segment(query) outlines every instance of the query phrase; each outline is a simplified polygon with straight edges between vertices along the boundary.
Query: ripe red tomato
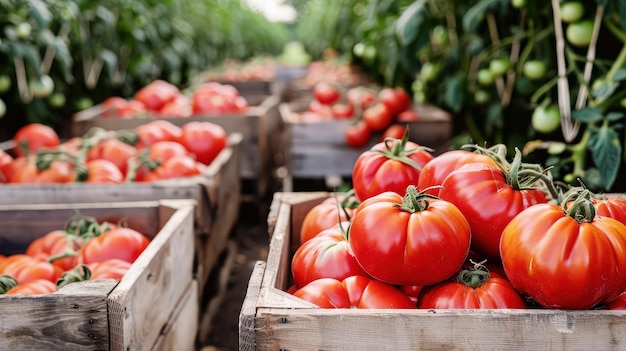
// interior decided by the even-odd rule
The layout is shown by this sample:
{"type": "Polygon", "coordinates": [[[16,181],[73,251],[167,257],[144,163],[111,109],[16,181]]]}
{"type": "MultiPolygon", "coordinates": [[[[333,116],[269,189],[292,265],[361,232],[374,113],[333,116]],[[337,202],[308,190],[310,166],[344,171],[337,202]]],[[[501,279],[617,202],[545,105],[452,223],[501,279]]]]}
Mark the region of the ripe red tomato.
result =
{"type": "Polygon", "coordinates": [[[386,106],[392,115],[396,115],[406,110],[410,107],[410,98],[408,94],[404,88],[400,87],[391,88],[387,87],[380,90],[378,94],[378,98],[380,102],[386,106]]]}
{"type": "Polygon", "coordinates": [[[89,240],[84,244],[76,255],[75,264],[87,264],[104,261],[108,259],[117,258],[133,263],[148,245],[150,241],[146,236],[139,232],[130,228],[123,227],[119,227],[103,233],[96,237],[89,240]]]}
{"type": "Polygon", "coordinates": [[[59,137],[54,129],[46,125],[39,123],[31,123],[19,128],[13,138],[13,142],[15,143],[15,148],[14,150],[16,157],[24,156],[29,153],[33,153],[42,148],[52,148],[57,147],[60,143],[59,137]]]}
{"type": "Polygon", "coordinates": [[[406,109],[408,110],[403,111],[398,114],[396,118],[397,122],[414,122],[420,120],[420,115],[415,111],[411,109],[406,109]]]}
{"type": "Polygon", "coordinates": [[[314,237],[322,231],[333,227],[342,221],[349,221],[359,203],[357,199],[352,196],[346,196],[343,194],[330,197],[314,207],[308,212],[303,220],[300,232],[300,245],[314,237]]]}
{"type": "Polygon", "coordinates": [[[359,120],[359,121],[346,127],[346,129],[344,133],[346,141],[348,145],[354,148],[361,148],[366,146],[370,141],[372,136],[372,132],[367,125],[363,120],[359,120]]]}
{"type": "Polygon", "coordinates": [[[13,173],[13,164],[14,158],[4,150],[0,149],[0,183],[9,183],[13,173]]]}
{"type": "Polygon", "coordinates": [[[15,254],[7,257],[0,265],[0,275],[8,275],[12,276],[17,280],[20,285],[38,279],[45,279],[55,283],[64,271],[62,269],[48,262],[39,260],[25,254],[15,254]]]}
{"type": "Polygon", "coordinates": [[[113,162],[103,159],[96,159],[86,163],[86,177],[83,182],[86,183],[96,183],[119,184],[124,182],[125,176],[119,168],[113,162]]]}
{"type": "Polygon", "coordinates": [[[350,248],[345,232],[350,224],[345,221],[328,229],[323,230],[314,237],[299,246],[292,258],[292,262],[291,266],[294,282],[297,287],[302,287],[314,280],[321,278],[331,278],[342,280],[350,276],[357,275],[367,275],[355,259],[350,248]]]}
{"type": "Polygon", "coordinates": [[[190,99],[186,96],[182,94],[178,94],[176,98],[168,102],[159,110],[158,114],[162,116],[171,117],[175,117],[179,118],[184,117],[190,117],[192,114],[192,109],[190,99]]]}
{"type": "Polygon", "coordinates": [[[605,309],[612,310],[626,310],[626,292],[623,292],[614,300],[609,303],[605,306],[605,309]]]}
{"type": "Polygon", "coordinates": [[[364,110],[362,117],[365,122],[370,130],[375,131],[381,131],[391,125],[393,119],[393,115],[386,105],[378,103],[364,110]]]}
{"type": "Polygon", "coordinates": [[[453,279],[431,286],[425,288],[420,296],[417,308],[422,309],[524,309],[527,307],[525,302],[516,289],[503,277],[496,274],[490,274],[486,269],[471,267],[471,268],[463,270],[453,279]]]}
{"type": "Polygon", "coordinates": [[[626,277],[623,273],[623,269],[626,265],[626,226],[613,218],[596,216],[591,203],[584,195],[577,198],[569,207],[550,204],[537,204],[526,209],[513,218],[503,231],[500,246],[503,267],[512,285],[521,293],[530,297],[540,305],[547,308],[570,309],[589,309],[597,305],[609,303],[616,299],[626,288],[626,277]]]}
{"type": "Polygon", "coordinates": [[[55,283],[49,280],[45,279],[36,279],[28,282],[22,283],[8,290],[4,295],[39,295],[51,293],[55,292],[58,289],[55,283]]]}
{"type": "Polygon", "coordinates": [[[137,91],[134,96],[134,99],[142,103],[149,110],[158,112],[164,106],[178,97],[180,93],[179,89],[174,85],[163,80],[155,80],[137,91]]]}
{"type": "Polygon", "coordinates": [[[208,166],[227,145],[227,135],[223,127],[217,124],[209,122],[189,122],[182,127],[182,133],[180,137],[177,141],[181,144],[191,153],[195,155],[197,161],[208,166]]]}
{"type": "Polygon", "coordinates": [[[596,216],[602,216],[614,218],[624,224],[626,224],[626,199],[620,198],[608,198],[604,199],[598,199],[594,200],[594,205],[596,212],[596,216]]]}
{"type": "Polygon", "coordinates": [[[98,262],[94,262],[87,265],[91,272],[91,280],[106,279],[114,279],[119,280],[123,278],[123,277],[130,268],[132,263],[126,261],[121,259],[113,258],[104,261],[98,262]]]}
{"type": "Polygon", "coordinates": [[[108,118],[131,118],[135,117],[141,113],[146,111],[146,107],[143,102],[133,99],[129,100],[119,97],[113,96],[115,97],[110,97],[103,101],[101,105],[102,109],[102,113],[103,117],[108,118]]]}
{"type": "Polygon", "coordinates": [[[128,168],[128,160],[136,156],[139,152],[137,148],[118,139],[110,138],[101,141],[89,149],[86,155],[87,162],[90,162],[94,160],[105,160],[114,164],[124,176],[127,174],[128,168]]]}
{"type": "Polygon", "coordinates": [[[349,119],[353,117],[354,115],[354,108],[352,105],[343,103],[336,103],[332,105],[332,114],[335,119],[349,119]]]}
{"type": "Polygon", "coordinates": [[[516,185],[517,180],[510,182],[500,168],[491,166],[486,163],[473,163],[465,165],[449,174],[445,179],[439,192],[439,197],[455,204],[468,220],[472,229],[472,248],[478,254],[493,261],[500,261],[499,244],[502,231],[511,220],[523,210],[533,205],[547,202],[545,194],[541,191],[528,186],[516,185]]]}
{"type": "Polygon", "coordinates": [[[323,81],[319,81],[321,82],[316,83],[313,88],[313,92],[314,98],[322,104],[327,105],[331,105],[337,102],[341,97],[341,93],[339,89],[334,85],[330,83],[323,81]]]}
{"type": "Polygon", "coordinates": [[[347,92],[347,100],[354,108],[362,111],[373,105],[376,101],[377,97],[373,90],[367,88],[361,87],[352,87],[347,92]]]}
{"type": "Polygon", "coordinates": [[[384,142],[386,138],[392,138],[402,140],[406,132],[407,132],[408,126],[403,125],[399,124],[393,124],[386,128],[381,137],[380,142],[384,142]]]}
{"type": "Polygon", "coordinates": [[[73,235],[64,230],[54,230],[41,237],[37,238],[30,243],[25,252],[25,254],[37,259],[50,262],[64,271],[68,270],[74,267],[74,257],[76,253],[85,241],[79,237],[81,236],[73,235]]]}
{"type": "MultiPolygon", "coordinates": [[[[464,150],[452,150],[443,153],[437,156],[423,167],[417,183],[419,189],[423,190],[429,187],[436,186],[441,186],[446,177],[453,171],[466,164],[473,163],[485,163],[492,166],[497,167],[496,162],[490,157],[486,155],[464,150]]],[[[439,196],[440,188],[434,188],[427,191],[428,193],[439,196]]]]}
{"type": "Polygon", "coordinates": [[[359,263],[369,275],[384,282],[399,285],[430,285],[438,283],[450,277],[461,268],[469,253],[471,235],[468,222],[456,206],[446,200],[430,199],[417,192],[414,186],[408,186],[405,197],[393,192],[386,192],[369,198],[362,202],[353,218],[349,231],[349,241],[354,255],[359,263]]]}
{"type": "Polygon", "coordinates": [[[18,158],[14,163],[14,172],[11,178],[11,183],[28,183],[49,184],[66,183],[75,182],[77,175],[75,166],[73,163],[66,161],[53,161],[49,163],[45,169],[39,170],[34,158],[29,157],[27,158],[18,158]]]}
{"type": "Polygon", "coordinates": [[[136,179],[136,181],[144,181],[149,182],[161,180],[195,176],[202,174],[206,166],[187,155],[174,155],[161,162],[158,166],[141,178],[136,179]]]}
{"type": "Polygon", "coordinates": [[[321,278],[310,283],[296,290],[293,294],[295,296],[312,303],[322,308],[351,308],[350,299],[346,290],[341,281],[331,278],[321,278]]]}
{"type": "Polygon", "coordinates": [[[371,149],[364,152],[358,157],[353,168],[352,179],[356,197],[362,201],[372,196],[388,191],[404,194],[408,186],[417,184],[421,170],[433,157],[430,153],[416,143],[404,139],[400,140],[395,139],[375,144],[371,149]]]}
{"type": "Polygon", "coordinates": [[[330,119],[332,118],[334,113],[333,108],[329,105],[325,105],[316,100],[312,100],[309,104],[308,108],[307,109],[308,112],[312,112],[322,117],[322,119],[330,119]]]}

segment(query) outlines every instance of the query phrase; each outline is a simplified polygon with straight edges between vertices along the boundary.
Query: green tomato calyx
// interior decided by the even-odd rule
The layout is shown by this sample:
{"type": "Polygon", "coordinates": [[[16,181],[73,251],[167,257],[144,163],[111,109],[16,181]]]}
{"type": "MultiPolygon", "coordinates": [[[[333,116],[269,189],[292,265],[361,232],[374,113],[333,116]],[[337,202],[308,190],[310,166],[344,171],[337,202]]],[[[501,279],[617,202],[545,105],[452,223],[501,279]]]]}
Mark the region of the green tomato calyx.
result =
{"type": "Polygon", "coordinates": [[[463,270],[458,274],[457,279],[458,282],[472,288],[477,288],[481,286],[487,282],[490,278],[490,274],[488,269],[484,264],[486,260],[479,262],[475,262],[472,260],[470,260],[472,266],[468,268],[463,270]]]}

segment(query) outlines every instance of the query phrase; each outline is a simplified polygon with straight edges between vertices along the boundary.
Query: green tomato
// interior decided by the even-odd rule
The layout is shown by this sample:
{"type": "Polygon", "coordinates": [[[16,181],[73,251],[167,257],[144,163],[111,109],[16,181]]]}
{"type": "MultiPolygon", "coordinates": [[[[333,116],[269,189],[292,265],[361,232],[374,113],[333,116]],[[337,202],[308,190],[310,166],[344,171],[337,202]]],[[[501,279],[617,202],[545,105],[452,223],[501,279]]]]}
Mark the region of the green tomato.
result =
{"type": "Polygon", "coordinates": [[[487,103],[491,98],[491,94],[485,90],[479,89],[474,93],[474,102],[477,104],[482,105],[487,103]]]}
{"type": "Polygon", "coordinates": [[[531,119],[531,123],[533,128],[538,132],[547,134],[555,131],[559,128],[560,124],[560,114],[558,106],[559,105],[553,104],[545,107],[541,106],[536,108],[533,112],[531,119]]]}
{"type": "Polygon", "coordinates": [[[621,107],[626,109],[626,97],[624,98],[622,98],[619,103],[620,103],[620,105],[621,107]]]}
{"type": "Polygon", "coordinates": [[[16,34],[19,39],[25,39],[29,37],[32,31],[32,28],[30,24],[26,22],[22,22],[17,25],[15,30],[16,34]]]}
{"type": "Polygon", "coordinates": [[[584,47],[588,46],[591,41],[593,30],[594,22],[591,20],[584,20],[569,24],[566,29],[566,38],[569,43],[575,46],[580,47],[584,47]]]}
{"type": "Polygon", "coordinates": [[[538,80],[544,78],[546,74],[547,70],[547,66],[545,62],[538,60],[530,60],[525,62],[522,68],[522,73],[523,71],[524,76],[531,80],[538,80]]]}
{"type": "Polygon", "coordinates": [[[39,79],[35,80],[30,80],[29,87],[34,98],[44,98],[50,96],[54,90],[54,82],[52,78],[48,75],[42,75],[39,79]]]}
{"type": "Polygon", "coordinates": [[[440,70],[440,65],[436,63],[429,62],[425,62],[427,63],[424,63],[421,69],[419,74],[422,79],[426,82],[433,82],[438,77],[440,70]]]}
{"type": "Polygon", "coordinates": [[[493,85],[495,77],[494,76],[490,69],[480,69],[477,73],[477,80],[480,85],[485,86],[489,86],[493,85]]]}
{"type": "Polygon", "coordinates": [[[519,9],[521,9],[525,7],[526,5],[526,0],[511,0],[511,4],[514,8],[519,9]]]}
{"type": "Polygon", "coordinates": [[[366,45],[366,46],[363,53],[363,57],[366,61],[371,62],[375,59],[377,54],[377,48],[371,45],[366,45]]]}
{"type": "Polygon", "coordinates": [[[578,21],[582,18],[585,13],[585,9],[582,3],[578,1],[569,1],[561,4],[560,8],[562,21],[565,23],[573,23],[578,21]]]}
{"type": "Polygon", "coordinates": [[[440,47],[444,47],[448,46],[449,41],[449,37],[448,30],[445,26],[441,25],[437,25],[432,29],[431,34],[431,41],[433,45],[440,47]]]}
{"type": "Polygon", "coordinates": [[[90,98],[86,97],[84,97],[77,100],[76,99],[75,106],[78,111],[81,111],[89,108],[93,106],[93,102],[90,98]]]}
{"type": "Polygon", "coordinates": [[[566,183],[571,185],[575,185],[577,182],[576,176],[573,175],[575,174],[569,173],[568,173],[564,175],[563,180],[566,183]]]}
{"type": "Polygon", "coordinates": [[[490,62],[489,67],[490,70],[494,77],[499,77],[506,73],[507,70],[511,67],[511,63],[509,58],[497,58],[499,59],[494,59],[490,62]]]}
{"type": "Polygon", "coordinates": [[[547,149],[547,152],[552,155],[559,155],[565,151],[567,147],[567,145],[563,142],[550,142],[547,149]]]}
{"type": "Polygon", "coordinates": [[[0,100],[0,118],[4,117],[6,113],[6,109],[7,110],[5,102],[1,99],[0,100]]]}
{"type": "Polygon", "coordinates": [[[12,86],[12,82],[10,76],[6,75],[0,75],[0,94],[7,92],[11,87],[12,86]]]}
{"type": "Polygon", "coordinates": [[[361,42],[357,43],[356,43],[353,48],[353,54],[357,57],[362,57],[365,51],[365,44],[361,42]]]}
{"type": "Polygon", "coordinates": [[[52,108],[60,108],[66,105],[66,98],[64,94],[58,92],[53,94],[48,98],[48,102],[52,108]]]}

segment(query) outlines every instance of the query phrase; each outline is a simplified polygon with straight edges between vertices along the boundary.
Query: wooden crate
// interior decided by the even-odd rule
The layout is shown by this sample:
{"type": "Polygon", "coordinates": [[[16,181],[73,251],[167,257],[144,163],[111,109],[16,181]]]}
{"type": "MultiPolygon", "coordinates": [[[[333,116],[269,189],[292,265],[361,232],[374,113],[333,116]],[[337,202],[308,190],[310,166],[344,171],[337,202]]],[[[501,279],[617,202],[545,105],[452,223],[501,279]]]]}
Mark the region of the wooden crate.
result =
{"type": "Polygon", "coordinates": [[[541,309],[465,310],[410,310],[322,309],[285,292],[291,282],[290,260],[299,243],[299,231],[304,217],[311,208],[327,198],[331,194],[309,193],[286,193],[276,198],[272,207],[275,220],[267,262],[258,261],[251,276],[246,296],[240,313],[239,326],[240,350],[436,350],[620,350],[626,348],[626,340],[621,333],[626,324],[626,314],[622,311],[594,310],[577,311],[541,309]]]}
{"type": "Polygon", "coordinates": [[[166,200],[144,202],[71,204],[17,205],[0,207],[0,223],[4,224],[0,238],[0,253],[7,254],[24,251],[31,241],[54,229],[64,228],[66,222],[78,209],[82,214],[113,222],[122,220],[130,227],[143,233],[152,240],[119,282],[113,280],[91,281],[70,284],[51,294],[31,296],[15,295],[0,295],[0,309],[3,319],[0,329],[0,349],[7,350],[160,350],[171,349],[167,345],[176,344],[176,350],[194,350],[197,330],[198,312],[197,283],[193,276],[193,260],[194,240],[193,223],[194,212],[192,200],[166,200]]]}
{"type": "MultiPolygon", "coordinates": [[[[112,203],[134,201],[156,201],[166,199],[190,199],[195,201],[194,219],[196,238],[196,270],[199,287],[202,291],[208,280],[209,275],[217,263],[217,258],[226,247],[228,238],[238,219],[241,194],[241,186],[239,168],[239,159],[242,136],[237,133],[229,134],[228,145],[206,169],[204,173],[199,176],[146,183],[96,184],[73,183],[69,184],[11,184],[0,187],[0,205],[71,203],[107,202],[112,203]]],[[[199,298],[205,299],[204,295],[199,298]]]]}
{"type": "MultiPolygon", "coordinates": [[[[283,192],[293,191],[293,180],[305,178],[324,178],[330,176],[351,177],[353,166],[360,154],[368,150],[376,143],[380,141],[380,134],[374,135],[369,144],[361,148],[353,148],[346,144],[344,133],[345,129],[351,124],[353,120],[335,120],[312,123],[300,123],[292,121],[291,113],[305,111],[311,99],[290,103],[282,103],[279,107],[285,130],[283,134],[285,138],[285,176],[283,180],[283,192]]],[[[415,105],[411,107],[420,115],[420,121],[407,123],[410,129],[410,140],[433,149],[436,156],[448,149],[452,134],[452,118],[450,114],[434,106],[422,105],[415,105]]]]}
{"type": "MultiPolygon", "coordinates": [[[[222,126],[228,134],[237,133],[242,135],[240,166],[240,180],[246,184],[246,189],[252,189],[245,195],[256,196],[263,196],[268,189],[271,179],[272,170],[275,162],[281,162],[281,160],[274,157],[282,148],[282,139],[280,135],[282,121],[278,112],[279,97],[275,95],[264,96],[247,96],[250,106],[246,113],[240,114],[207,116],[203,115],[195,115],[187,118],[159,116],[158,119],[166,120],[176,125],[180,126],[193,121],[208,121],[222,126]]],[[[93,127],[100,127],[107,130],[132,129],[154,119],[150,117],[142,117],[126,119],[110,118],[103,117],[102,105],[98,105],[73,115],[71,136],[82,136],[93,127]]]]}

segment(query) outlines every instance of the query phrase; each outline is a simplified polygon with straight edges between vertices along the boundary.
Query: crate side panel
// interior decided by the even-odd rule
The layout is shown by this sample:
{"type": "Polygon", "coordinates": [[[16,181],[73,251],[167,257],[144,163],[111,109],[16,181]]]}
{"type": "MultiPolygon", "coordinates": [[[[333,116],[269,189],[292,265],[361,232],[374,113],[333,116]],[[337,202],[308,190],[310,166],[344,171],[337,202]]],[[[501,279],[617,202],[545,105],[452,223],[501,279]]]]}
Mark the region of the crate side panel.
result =
{"type": "Polygon", "coordinates": [[[189,286],[185,290],[185,294],[181,299],[178,306],[164,328],[162,334],[157,341],[153,351],[168,351],[172,350],[191,351],[195,350],[198,326],[199,306],[198,288],[197,281],[193,280],[189,286]]]}

